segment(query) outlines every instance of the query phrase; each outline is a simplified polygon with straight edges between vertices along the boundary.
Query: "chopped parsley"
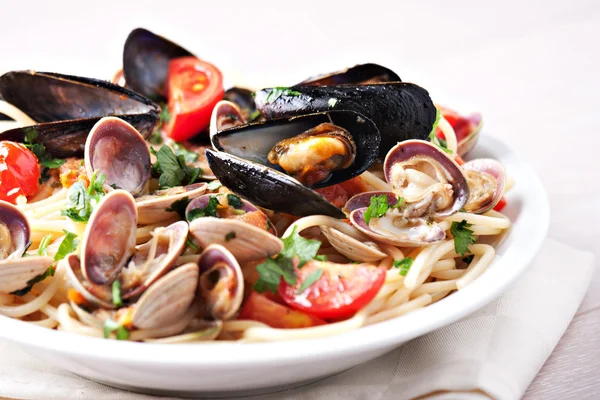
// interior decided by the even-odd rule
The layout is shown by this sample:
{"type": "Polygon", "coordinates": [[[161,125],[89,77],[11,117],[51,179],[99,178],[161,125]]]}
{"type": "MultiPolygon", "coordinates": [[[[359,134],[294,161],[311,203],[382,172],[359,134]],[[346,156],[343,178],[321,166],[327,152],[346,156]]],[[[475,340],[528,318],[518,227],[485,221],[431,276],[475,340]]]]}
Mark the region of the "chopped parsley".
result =
{"type": "Polygon", "coordinates": [[[440,110],[436,108],[436,118],[432,127],[432,129],[429,135],[430,142],[438,147],[445,152],[450,154],[454,153],[449,149],[448,149],[446,140],[440,138],[436,136],[437,129],[441,116],[440,110]]]}
{"type": "Polygon", "coordinates": [[[192,151],[187,150],[184,145],[176,142],[173,145],[174,154],[179,157],[180,155],[184,157],[186,163],[192,163],[197,161],[199,157],[198,154],[192,151]]]}
{"type": "Polygon", "coordinates": [[[172,149],[164,145],[157,151],[150,147],[151,152],[156,156],[157,160],[152,167],[152,175],[159,178],[159,187],[162,189],[191,184],[197,180],[202,171],[199,167],[191,167],[186,164],[185,156],[181,154],[177,156],[172,149]]]}
{"type": "Polygon", "coordinates": [[[228,205],[236,209],[241,209],[243,206],[243,204],[239,196],[232,194],[227,194],[227,197],[228,205]]]}
{"type": "Polygon", "coordinates": [[[189,196],[188,198],[187,196],[173,202],[166,210],[168,212],[176,212],[182,219],[185,218],[185,211],[190,201],[189,196]]]}
{"type": "Polygon", "coordinates": [[[408,272],[414,261],[415,260],[411,257],[407,257],[400,260],[394,260],[393,265],[396,268],[400,268],[400,270],[399,274],[402,276],[406,276],[408,272]]]}
{"type": "Polygon", "coordinates": [[[129,331],[124,327],[120,324],[116,322],[111,319],[107,319],[104,323],[104,330],[103,328],[105,338],[109,338],[111,333],[116,332],[116,336],[117,340],[128,340],[130,335],[129,331]]]}
{"type": "Polygon", "coordinates": [[[212,191],[214,191],[218,189],[222,186],[221,182],[217,180],[215,180],[208,183],[207,188],[212,191]]]}
{"type": "Polygon", "coordinates": [[[251,122],[258,118],[261,114],[260,115],[260,111],[256,110],[251,114],[249,116],[249,121],[247,122],[251,122]]]}
{"type": "Polygon", "coordinates": [[[228,242],[236,238],[236,233],[235,231],[231,231],[225,235],[225,241],[228,242]]]}
{"type": "Polygon", "coordinates": [[[296,293],[298,295],[302,293],[320,279],[323,273],[323,269],[319,268],[308,275],[306,277],[299,288],[296,293]]]}
{"type": "Polygon", "coordinates": [[[100,174],[97,176],[95,171],[91,178],[90,183],[87,190],[81,181],[76,182],[69,188],[68,195],[67,208],[61,211],[61,215],[66,216],[71,219],[78,222],[87,222],[94,208],[104,195],[103,186],[106,178],[104,174],[100,174]]]}
{"type": "Polygon", "coordinates": [[[44,280],[48,277],[53,276],[55,272],[55,268],[51,265],[44,273],[37,276],[28,281],[26,287],[15,291],[10,293],[17,296],[22,296],[30,292],[32,288],[35,284],[44,280]]]}
{"type": "Polygon", "coordinates": [[[219,202],[216,196],[210,196],[208,204],[202,208],[198,208],[190,210],[186,215],[186,219],[190,222],[197,218],[206,217],[217,217],[217,207],[219,206],[219,202]]]}
{"type": "Polygon", "coordinates": [[[52,238],[52,234],[47,234],[41,241],[39,246],[37,250],[37,255],[40,256],[47,256],[48,252],[47,248],[52,238]]]}
{"type": "Polygon", "coordinates": [[[160,117],[159,123],[157,127],[154,131],[149,139],[150,143],[156,145],[162,144],[163,141],[161,133],[162,126],[170,121],[171,115],[167,104],[163,103],[160,106],[161,110],[159,114],[159,119],[160,117]]]}
{"type": "Polygon", "coordinates": [[[187,238],[186,239],[186,246],[190,247],[191,248],[195,251],[197,251],[199,250],[199,246],[189,237],[187,238]]]}
{"type": "Polygon", "coordinates": [[[292,96],[294,97],[301,96],[301,93],[297,91],[289,89],[290,88],[284,87],[275,87],[270,89],[270,91],[265,100],[265,103],[270,103],[274,102],[279,98],[282,96],[292,96]]]}
{"type": "Polygon", "coordinates": [[[460,222],[453,222],[450,229],[451,233],[454,238],[454,244],[455,252],[464,256],[466,252],[470,252],[468,246],[472,244],[476,243],[477,239],[473,235],[473,231],[467,228],[472,226],[465,221],[467,220],[463,220],[460,222]]]}
{"type": "Polygon", "coordinates": [[[266,230],[271,230],[272,228],[272,224],[270,220],[268,219],[267,218],[266,226],[266,230]]]}
{"type": "Polygon", "coordinates": [[[462,258],[462,261],[466,263],[466,264],[470,264],[473,260],[474,258],[474,254],[469,254],[471,255],[462,258]]]}
{"type": "Polygon", "coordinates": [[[379,218],[383,217],[390,208],[397,208],[401,207],[404,202],[404,198],[400,197],[395,205],[389,204],[388,199],[386,194],[372,196],[370,200],[370,204],[363,216],[366,223],[369,224],[371,218],[379,218]]]}
{"type": "Polygon", "coordinates": [[[314,258],[315,260],[320,261],[327,261],[327,256],[325,255],[316,255],[314,258]]]}
{"type": "Polygon", "coordinates": [[[38,133],[35,127],[25,128],[24,146],[28,148],[32,152],[36,155],[40,164],[49,169],[57,168],[64,164],[66,160],[53,158],[48,154],[47,154],[45,145],[40,143],[35,143],[38,137],[38,133]]]}
{"type": "Polygon", "coordinates": [[[337,104],[338,100],[334,98],[330,98],[328,101],[328,107],[331,108],[332,108],[337,104]]]}
{"type": "Polygon", "coordinates": [[[54,257],[54,260],[57,261],[61,260],[67,255],[72,252],[76,250],[80,240],[76,239],[77,235],[66,230],[63,230],[65,237],[61,243],[54,257]]]}
{"type": "Polygon", "coordinates": [[[298,268],[303,267],[305,263],[309,261],[315,257],[321,245],[321,241],[306,239],[299,235],[295,226],[292,232],[289,236],[282,239],[284,246],[283,250],[278,254],[276,258],[268,258],[256,267],[259,274],[259,278],[253,287],[257,292],[262,293],[268,290],[275,293],[282,277],[289,285],[296,285],[296,275],[294,271],[294,260],[298,259],[298,268]]]}
{"type": "Polygon", "coordinates": [[[121,283],[119,280],[115,280],[112,284],[112,301],[115,306],[118,307],[122,306],[121,289],[121,283]]]}

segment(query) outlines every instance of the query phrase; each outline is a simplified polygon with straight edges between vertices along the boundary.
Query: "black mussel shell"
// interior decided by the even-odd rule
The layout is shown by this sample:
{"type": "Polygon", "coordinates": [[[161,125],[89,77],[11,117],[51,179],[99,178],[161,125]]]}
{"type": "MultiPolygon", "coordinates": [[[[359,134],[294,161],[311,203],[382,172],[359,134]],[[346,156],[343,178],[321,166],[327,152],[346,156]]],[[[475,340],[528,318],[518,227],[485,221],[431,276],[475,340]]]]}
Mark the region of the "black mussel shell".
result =
{"type": "Polygon", "coordinates": [[[331,216],[337,218],[344,218],[345,214],[319,194],[289,176],[272,169],[223,152],[206,149],[206,155],[210,168],[221,183],[234,192],[257,206],[298,216],[305,216],[318,214],[331,216]]]}
{"type": "Polygon", "coordinates": [[[427,91],[421,87],[411,83],[390,83],[359,85],[313,86],[297,86],[290,88],[267,88],[256,92],[255,99],[258,109],[267,119],[281,118],[331,110],[349,110],[358,112],[373,121],[381,133],[381,143],[379,149],[379,157],[383,158],[392,147],[399,142],[410,139],[426,140],[435,122],[436,114],[436,109],[427,91]]]}
{"type": "Polygon", "coordinates": [[[254,101],[254,97],[252,91],[248,89],[236,87],[234,87],[227,90],[224,95],[224,99],[234,103],[239,107],[242,112],[242,114],[247,121],[251,121],[257,118],[257,112],[256,105],[254,101]]]}
{"type": "Polygon", "coordinates": [[[168,72],[169,60],[176,58],[193,55],[191,52],[174,43],[143,28],[137,28],[130,33],[124,45],[123,58],[123,71],[127,87],[152,99],[157,100],[163,100],[167,97],[166,88],[166,83],[168,72]]]}
{"type": "Polygon", "coordinates": [[[344,70],[312,77],[298,84],[308,86],[334,85],[349,84],[367,84],[391,82],[401,82],[400,77],[393,71],[380,65],[371,63],[361,64],[348,68],[344,70]]]}
{"type": "Polygon", "coordinates": [[[5,100],[18,108],[39,123],[35,126],[13,129],[0,133],[0,140],[23,141],[28,131],[35,129],[38,134],[36,140],[45,145],[48,152],[54,156],[65,157],[83,155],[84,146],[87,135],[96,122],[102,117],[111,116],[119,117],[132,125],[146,138],[154,131],[159,119],[159,109],[158,105],[139,94],[106,81],[52,73],[29,71],[14,71],[0,76],[0,93],[5,100]]]}
{"type": "Polygon", "coordinates": [[[279,166],[271,164],[267,157],[270,150],[281,140],[294,137],[322,123],[328,122],[343,128],[351,134],[356,146],[356,152],[355,159],[351,166],[345,169],[333,171],[327,180],[314,184],[314,188],[329,186],[346,181],[360,174],[370,167],[377,157],[381,138],[378,129],[372,121],[362,115],[352,111],[329,111],[283,119],[271,120],[249,124],[221,131],[212,138],[213,145],[216,149],[271,168],[283,171],[279,166]]]}

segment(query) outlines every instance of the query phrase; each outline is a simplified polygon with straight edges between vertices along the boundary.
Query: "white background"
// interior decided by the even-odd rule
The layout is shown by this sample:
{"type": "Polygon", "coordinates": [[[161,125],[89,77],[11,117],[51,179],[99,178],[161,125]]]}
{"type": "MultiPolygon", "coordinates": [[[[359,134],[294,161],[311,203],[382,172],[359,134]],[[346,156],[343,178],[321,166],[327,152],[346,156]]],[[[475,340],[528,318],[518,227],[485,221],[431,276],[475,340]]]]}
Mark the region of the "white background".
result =
{"type": "MultiPolygon", "coordinates": [[[[0,7],[0,72],[16,69],[34,69],[109,79],[120,66],[124,39],[133,28],[142,26],[172,39],[222,69],[228,82],[254,86],[289,85],[305,77],[364,62],[378,62],[392,68],[404,79],[426,87],[435,101],[464,112],[480,110],[484,115],[486,133],[501,138],[531,163],[547,189],[552,209],[550,236],[572,246],[594,252],[600,259],[600,125],[598,117],[600,80],[600,2],[592,0],[567,1],[543,0],[489,2],[479,1],[311,1],[143,1],[2,1],[0,7]]],[[[598,275],[580,313],[582,327],[573,326],[528,394],[533,398],[600,393],[600,340],[598,334],[586,334],[583,325],[600,327],[600,279],[598,275]]],[[[564,270],[568,273],[570,260],[564,259],[564,270]]],[[[508,171],[517,177],[519,171],[508,171]]]]}

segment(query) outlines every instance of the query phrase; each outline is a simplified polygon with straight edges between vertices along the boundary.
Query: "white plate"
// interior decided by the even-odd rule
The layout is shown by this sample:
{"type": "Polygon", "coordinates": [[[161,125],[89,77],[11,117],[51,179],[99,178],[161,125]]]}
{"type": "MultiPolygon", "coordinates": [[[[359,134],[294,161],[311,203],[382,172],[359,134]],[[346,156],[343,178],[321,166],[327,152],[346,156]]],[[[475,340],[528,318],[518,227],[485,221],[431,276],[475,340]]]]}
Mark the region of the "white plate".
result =
{"type": "Polygon", "coordinates": [[[412,339],[445,326],[481,308],[498,296],[523,274],[538,251],[546,234],[549,222],[549,208],[545,192],[531,168],[499,141],[484,135],[469,158],[490,157],[497,159],[506,167],[508,174],[517,181],[508,196],[508,206],[505,211],[514,223],[512,230],[497,251],[497,258],[487,271],[469,286],[437,303],[404,316],[334,337],[301,341],[252,344],[219,343],[167,345],[113,341],[76,335],[47,329],[0,316],[0,337],[9,340],[36,357],[85,377],[114,386],[139,391],[177,394],[182,395],[196,393],[211,395],[271,388],[284,385],[294,385],[338,372],[368,361],[412,339]]]}

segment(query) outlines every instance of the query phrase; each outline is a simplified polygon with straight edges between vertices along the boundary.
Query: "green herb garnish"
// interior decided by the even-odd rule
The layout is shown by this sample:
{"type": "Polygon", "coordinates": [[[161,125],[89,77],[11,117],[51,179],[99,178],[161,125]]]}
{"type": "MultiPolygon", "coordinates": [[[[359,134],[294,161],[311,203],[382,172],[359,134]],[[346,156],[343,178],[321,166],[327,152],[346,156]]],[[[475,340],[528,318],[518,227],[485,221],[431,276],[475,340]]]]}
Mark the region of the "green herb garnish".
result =
{"type": "Polygon", "coordinates": [[[185,155],[176,156],[170,147],[164,145],[157,151],[150,147],[151,152],[156,156],[157,160],[152,167],[152,175],[159,178],[159,187],[162,189],[191,184],[195,182],[201,173],[202,169],[195,167],[191,167],[186,164],[185,155]]]}
{"type": "Polygon", "coordinates": [[[197,251],[199,250],[199,246],[191,239],[189,238],[190,237],[186,238],[186,246],[190,247],[191,248],[195,251],[197,251]]]}
{"type": "Polygon", "coordinates": [[[105,338],[109,338],[111,333],[116,332],[116,336],[117,340],[125,340],[129,339],[130,334],[128,330],[120,324],[116,322],[111,319],[107,319],[104,323],[104,330],[103,328],[105,338]]]}
{"type": "Polygon", "coordinates": [[[462,261],[466,263],[466,264],[470,264],[473,260],[474,258],[474,254],[469,254],[471,255],[462,258],[462,261]]]}
{"type": "Polygon", "coordinates": [[[66,230],[63,230],[65,237],[61,243],[54,257],[54,260],[57,261],[61,260],[67,255],[72,252],[76,250],[80,240],[76,239],[77,235],[66,230]]]}
{"type": "Polygon", "coordinates": [[[121,307],[123,303],[122,304],[121,291],[121,283],[119,280],[115,280],[112,284],[112,300],[113,304],[117,307],[121,307]]]}
{"type": "Polygon", "coordinates": [[[239,196],[231,194],[227,194],[227,197],[228,205],[236,209],[241,209],[243,206],[243,204],[239,196]]]}
{"type": "Polygon", "coordinates": [[[249,116],[249,121],[247,122],[251,122],[258,118],[261,114],[260,115],[260,111],[256,110],[251,114],[249,116]]]}
{"type": "Polygon", "coordinates": [[[218,189],[222,186],[221,182],[217,180],[215,180],[208,183],[207,188],[212,191],[214,191],[218,189]]]}
{"type": "Polygon", "coordinates": [[[323,273],[323,269],[319,268],[307,276],[306,277],[299,288],[296,293],[298,295],[302,293],[320,279],[323,273]]]}
{"type": "Polygon", "coordinates": [[[176,212],[182,219],[185,218],[185,211],[190,201],[189,196],[188,198],[187,196],[173,202],[166,210],[168,212],[176,212]]]}
{"type": "Polygon", "coordinates": [[[231,231],[225,235],[225,241],[228,242],[231,240],[236,238],[236,233],[235,231],[231,231]]]}
{"type": "Polygon", "coordinates": [[[279,97],[284,96],[291,96],[296,97],[301,95],[301,93],[297,91],[292,90],[286,87],[275,87],[270,89],[270,91],[265,100],[265,103],[271,103],[276,101],[279,97]]]}
{"type": "Polygon", "coordinates": [[[332,108],[337,104],[338,100],[334,98],[330,98],[328,101],[328,107],[331,108],[332,108]]]}
{"type": "Polygon", "coordinates": [[[400,270],[399,274],[402,276],[406,276],[408,272],[414,261],[415,260],[411,257],[407,257],[400,260],[394,260],[393,265],[396,268],[400,268],[400,270]]]}
{"type": "Polygon", "coordinates": [[[47,256],[48,254],[47,248],[52,238],[52,234],[47,234],[41,241],[39,246],[37,250],[37,255],[40,256],[47,256]]]}
{"type": "Polygon", "coordinates": [[[92,213],[94,208],[104,195],[103,186],[106,178],[104,174],[100,174],[97,176],[95,171],[91,178],[88,188],[86,189],[82,182],[78,181],[72,185],[68,192],[67,208],[61,211],[61,215],[66,216],[71,219],[78,222],[87,222],[92,213]]]}
{"type": "Polygon", "coordinates": [[[440,110],[436,108],[436,118],[431,131],[429,135],[430,142],[434,144],[446,153],[453,154],[453,152],[449,149],[448,149],[446,140],[439,138],[436,134],[438,126],[441,116],[440,110]]]}
{"type": "Polygon", "coordinates": [[[51,265],[44,273],[37,276],[28,281],[26,287],[10,293],[17,296],[22,296],[30,292],[32,288],[35,284],[44,280],[49,277],[54,275],[56,269],[51,265]]]}
{"type": "Polygon", "coordinates": [[[174,154],[177,156],[183,156],[187,164],[188,163],[192,163],[197,161],[199,157],[198,154],[192,151],[187,150],[184,145],[176,142],[173,145],[174,154]]]}
{"type": "Polygon", "coordinates": [[[465,221],[467,220],[463,220],[460,222],[452,222],[451,226],[450,231],[454,238],[454,244],[455,252],[464,256],[469,250],[468,245],[476,243],[477,239],[473,235],[473,231],[467,228],[472,226],[465,221]]]}
{"type": "Polygon", "coordinates": [[[325,255],[316,255],[314,258],[315,260],[325,262],[323,261],[327,261],[327,256],[325,255]]]}
{"type": "Polygon", "coordinates": [[[393,209],[402,207],[405,198],[399,197],[396,204],[389,204],[388,199],[386,193],[381,195],[377,195],[370,198],[370,203],[369,207],[365,211],[363,215],[365,221],[368,225],[372,217],[373,218],[382,218],[391,207],[393,209]]]}
{"type": "Polygon", "coordinates": [[[57,168],[64,164],[66,160],[53,158],[48,154],[46,153],[46,149],[45,145],[40,143],[35,143],[38,137],[38,133],[35,127],[25,128],[24,146],[34,153],[38,159],[39,163],[45,167],[50,169],[57,168]]]}
{"type": "Polygon", "coordinates": [[[210,196],[208,204],[202,208],[198,208],[190,210],[186,215],[186,219],[190,222],[197,218],[206,217],[217,217],[217,209],[219,202],[216,196],[210,196]]]}

